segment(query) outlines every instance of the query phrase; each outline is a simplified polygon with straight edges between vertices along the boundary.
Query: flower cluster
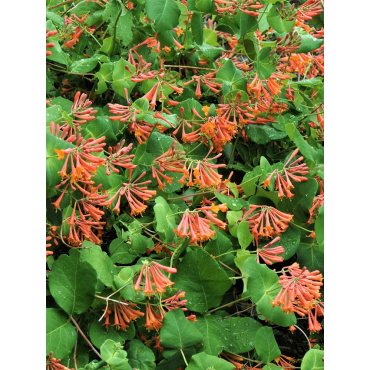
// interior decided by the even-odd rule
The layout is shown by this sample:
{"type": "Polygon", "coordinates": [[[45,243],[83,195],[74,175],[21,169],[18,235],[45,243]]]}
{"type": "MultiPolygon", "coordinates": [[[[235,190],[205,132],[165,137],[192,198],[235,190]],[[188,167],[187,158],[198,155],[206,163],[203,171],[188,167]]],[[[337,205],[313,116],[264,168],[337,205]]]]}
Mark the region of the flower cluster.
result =
{"type": "Polygon", "coordinates": [[[308,315],[309,327],[309,331],[321,331],[321,325],[317,320],[317,316],[324,316],[324,311],[323,309],[324,303],[319,301],[320,296],[321,298],[320,287],[323,285],[322,280],[323,279],[322,274],[318,270],[311,272],[304,266],[301,270],[298,263],[294,263],[294,264],[283,269],[283,273],[279,278],[279,282],[281,288],[275,299],[270,303],[274,306],[281,306],[281,308],[284,312],[295,313],[303,317],[308,315]]]}
{"type": "Polygon", "coordinates": [[[139,290],[143,290],[145,295],[151,295],[155,293],[162,293],[166,291],[166,287],[171,287],[174,283],[167,278],[160,270],[162,270],[171,274],[175,274],[177,271],[177,269],[162,265],[154,261],[148,262],[150,261],[146,260],[144,262],[138,278],[133,288],[137,291],[139,290]],[[143,273],[145,275],[145,279],[144,290],[141,286],[141,282],[143,277],[143,273]],[[153,284],[156,287],[153,291],[153,284]]]}
{"type": "Polygon", "coordinates": [[[287,229],[294,215],[284,213],[276,209],[276,208],[263,205],[255,205],[251,204],[249,210],[243,209],[243,215],[238,221],[247,221],[249,225],[250,231],[254,238],[258,248],[258,239],[265,237],[272,237],[276,235],[279,235],[287,229]]]}

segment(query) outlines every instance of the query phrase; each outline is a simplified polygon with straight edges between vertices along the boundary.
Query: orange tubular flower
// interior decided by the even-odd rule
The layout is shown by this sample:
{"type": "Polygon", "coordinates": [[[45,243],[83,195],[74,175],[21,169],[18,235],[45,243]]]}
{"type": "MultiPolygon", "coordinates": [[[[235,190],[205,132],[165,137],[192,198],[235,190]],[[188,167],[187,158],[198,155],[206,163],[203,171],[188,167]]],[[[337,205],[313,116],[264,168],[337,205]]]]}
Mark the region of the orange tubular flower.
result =
{"type": "Polygon", "coordinates": [[[272,237],[276,235],[279,235],[287,229],[289,223],[292,219],[294,215],[286,214],[276,209],[276,208],[263,205],[250,205],[250,209],[245,213],[246,209],[243,209],[244,214],[238,221],[247,221],[249,225],[250,230],[255,240],[258,248],[258,239],[265,237],[272,237]]]}
{"type": "Polygon", "coordinates": [[[181,290],[179,290],[176,294],[168,298],[161,301],[161,304],[158,305],[158,309],[163,320],[165,313],[170,311],[174,309],[180,308],[184,311],[187,311],[187,308],[185,306],[187,302],[187,300],[181,300],[180,302],[180,298],[184,298],[185,296],[185,292],[181,292],[181,290]]]}
{"type": "MultiPolygon", "coordinates": [[[[48,39],[50,37],[55,36],[58,32],[57,30],[51,31],[48,30],[50,29],[46,29],[46,39],[48,39]]],[[[46,48],[51,48],[55,46],[56,45],[52,42],[46,44],[46,48]]],[[[46,52],[46,56],[48,56],[52,55],[52,52],[47,50],[46,52]]]]}
{"type": "Polygon", "coordinates": [[[317,270],[312,272],[308,271],[306,267],[300,270],[298,262],[283,269],[283,273],[279,278],[279,283],[282,287],[279,293],[271,303],[274,306],[282,306],[282,310],[285,312],[295,312],[298,307],[293,305],[296,298],[297,298],[299,305],[304,310],[311,310],[314,306],[313,301],[318,299],[321,295],[319,292],[321,286],[323,285],[322,280],[322,274],[317,270]],[[285,269],[289,272],[290,276],[286,274],[285,269]]]}
{"type": "Polygon", "coordinates": [[[115,153],[113,153],[113,148],[111,147],[107,148],[110,155],[106,160],[106,175],[110,175],[109,167],[114,173],[119,173],[119,170],[113,166],[122,167],[129,170],[130,177],[132,172],[136,167],[136,165],[132,164],[131,161],[134,157],[135,154],[127,155],[131,150],[133,145],[131,142],[127,147],[123,147],[125,140],[123,140],[116,148],[115,153]]]}
{"type": "Polygon", "coordinates": [[[156,330],[157,331],[161,328],[162,324],[162,317],[156,312],[148,301],[146,307],[146,322],[143,326],[147,328],[148,331],[152,330],[156,330]]]}
{"type": "Polygon", "coordinates": [[[261,248],[257,248],[257,262],[259,262],[259,258],[260,256],[267,265],[271,265],[275,262],[281,262],[283,261],[283,257],[276,255],[282,254],[285,252],[284,248],[281,246],[270,248],[273,244],[280,240],[280,237],[277,237],[263,247],[261,248]]]}
{"type": "Polygon", "coordinates": [[[324,205],[324,180],[320,181],[320,194],[314,198],[312,205],[312,206],[309,211],[310,215],[310,217],[306,224],[310,224],[312,223],[312,219],[316,211],[317,211],[321,208],[320,207],[324,205]]]}
{"type": "Polygon", "coordinates": [[[53,351],[50,351],[50,353],[48,359],[46,363],[46,370],[73,370],[61,364],[61,359],[57,359],[54,357],[52,357],[53,353],[53,351]]]}
{"type": "Polygon", "coordinates": [[[294,358],[283,355],[282,355],[276,359],[275,358],[275,362],[285,370],[295,369],[294,368],[296,367],[289,363],[294,361],[294,358]]]}
{"type": "Polygon", "coordinates": [[[243,362],[243,358],[241,357],[230,354],[229,353],[221,352],[221,354],[217,357],[222,358],[224,358],[236,367],[234,368],[238,370],[244,369],[244,364],[239,362],[243,362]]]}
{"type": "MultiPolygon", "coordinates": [[[[120,211],[120,207],[121,197],[125,196],[131,209],[131,214],[135,215],[143,213],[148,206],[136,198],[140,198],[145,202],[157,194],[155,190],[148,190],[146,186],[141,186],[143,185],[151,183],[151,180],[139,183],[137,181],[141,179],[146,174],[146,170],[132,183],[123,183],[123,186],[109,199],[100,203],[101,206],[111,206],[113,202],[118,195],[118,199],[115,206],[113,210],[114,212],[119,213],[120,211]]],[[[131,171],[129,178],[131,182],[131,171]]]]}
{"type": "Polygon", "coordinates": [[[137,291],[142,289],[141,287],[141,283],[144,271],[145,269],[145,282],[143,291],[145,295],[150,295],[157,292],[165,292],[167,286],[171,286],[175,283],[166,278],[160,270],[162,270],[172,274],[176,273],[177,269],[162,265],[154,261],[149,262],[148,260],[144,261],[138,278],[133,288],[137,291]],[[153,285],[155,285],[155,290],[153,290],[153,285]]]}
{"type": "MultiPolygon", "coordinates": [[[[131,307],[136,307],[138,306],[134,303],[129,302],[121,300],[120,299],[119,303],[113,303],[114,319],[114,323],[110,326],[114,326],[117,328],[125,331],[129,326],[128,324],[133,321],[140,317],[144,316],[143,312],[134,309],[131,307]]],[[[109,318],[108,321],[109,323],[109,318]]]]}
{"type": "Polygon", "coordinates": [[[172,231],[181,238],[190,237],[190,242],[195,243],[200,242],[211,239],[215,235],[215,231],[210,229],[210,225],[211,221],[200,217],[197,212],[190,212],[187,210],[183,215],[182,219],[180,223],[177,228],[172,231]]]}

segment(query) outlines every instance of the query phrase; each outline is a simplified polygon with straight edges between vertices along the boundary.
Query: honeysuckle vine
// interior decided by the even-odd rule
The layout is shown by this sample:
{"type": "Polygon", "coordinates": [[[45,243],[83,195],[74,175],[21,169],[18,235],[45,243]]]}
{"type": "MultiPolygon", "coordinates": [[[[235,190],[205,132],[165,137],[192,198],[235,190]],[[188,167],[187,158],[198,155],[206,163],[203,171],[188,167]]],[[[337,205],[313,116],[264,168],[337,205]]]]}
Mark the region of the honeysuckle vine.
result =
{"type": "Polygon", "coordinates": [[[89,0],[71,1],[47,0],[46,23],[46,198],[47,330],[46,366],[48,370],[145,369],[265,369],[323,369],[324,287],[324,2],[320,0],[297,1],[265,0],[89,0]]]}

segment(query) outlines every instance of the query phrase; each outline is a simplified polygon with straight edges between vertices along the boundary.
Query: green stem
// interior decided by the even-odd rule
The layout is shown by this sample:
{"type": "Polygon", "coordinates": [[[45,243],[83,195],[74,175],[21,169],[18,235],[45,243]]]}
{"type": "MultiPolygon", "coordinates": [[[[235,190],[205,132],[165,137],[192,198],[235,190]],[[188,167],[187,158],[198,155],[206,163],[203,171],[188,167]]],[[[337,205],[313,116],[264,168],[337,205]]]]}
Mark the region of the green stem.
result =
{"type": "Polygon", "coordinates": [[[230,253],[235,253],[238,251],[236,250],[232,250],[234,251],[230,251],[217,256],[214,258],[218,258],[222,256],[226,255],[230,253]]]}
{"type": "Polygon", "coordinates": [[[250,298],[250,296],[246,296],[248,297],[243,297],[239,299],[224,305],[218,307],[214,309],[207,312],[208,313],[210,313],[222,308],[226,307],[230,307],[231,305],[240,301],[242,301],[250,298]]]}
{"type": "Polygon", "coordinates": [[[114,25],[113,43],[112,51],[114,52],[115,45],[116,41],[116,33],[118,21],[120,16],[121,16],[122,10],[122,4],[121,7],[120,12],[119,12],[114,25]]]}
{"type": "Polygon", "coordinates": [[[198,148],[201,144],[202,146],[202,143],[199,144],[199,145],[194,148],[189,152],[186,154],[188,155],[198,148]]]}
{"type": "Polygon", "coordinates": [[[237,142],[238,142],[240,136],[240,132],[239,132],[237,137],[234,143],[232,150],[232,152],[229,159],[228,164],[229,165],[231,164],[231,160],[233,159],[234,154],[237,142]]]}
{"type": "Polygon", "coordinates": [[[309,230],[302,227],[292,222],[290,222],[291,224],[305,231],[312,233],[314,230],[309,230]]]}
{"type": "Polygon", "coordinates": [[[180,351],[183,357],[184,361],[186,365],[187,367],[188,365],[188,363],[184,354],[183,350],[180,348],[180,351]]]}

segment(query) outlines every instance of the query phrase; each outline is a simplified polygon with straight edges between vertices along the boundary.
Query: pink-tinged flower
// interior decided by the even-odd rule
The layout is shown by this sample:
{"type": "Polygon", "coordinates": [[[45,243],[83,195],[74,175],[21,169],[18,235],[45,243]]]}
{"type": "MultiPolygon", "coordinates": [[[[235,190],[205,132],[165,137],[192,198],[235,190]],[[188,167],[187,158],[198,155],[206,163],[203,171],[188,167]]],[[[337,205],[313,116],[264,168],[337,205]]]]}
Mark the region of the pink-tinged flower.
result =
{"type": "Polygon", "coordinates": [[[271,303],[274,306],[282,306],[282,310],[286,312],[296,312],[298,307],[293,305],[296,299],[299,303],[299,306],[304,310],[311,310],[313,307],[313,301],[318,299],[321,295],[319,292],[321,286],[323,285],[322,280],[322,274],[317,270],[312,272],[308,271],[306,267],[302,269],[299,268],[299,264],[296,263],[283,269],[283,273],[279,278],[279,283],[282,287],[279,293],[271,303]],[[286,268],[288,270],[289,276],[285,271],[286,268]]]}
{"type": "Polygon", "coordinates": [[[310,217],[306,224],[311,224],[313,216],[315,215],[320,208],[320,207],[324,205],[324,180],[319,180],[320,190],[320,194],[313,199],[312,205],[309,211],[310,215],[310,217]]]}
{"type": "Polygon", "coordinates": [[[120,144],[115,147],[115,151],[113,153],[113,148],[111,147],[108,148],[108,152],[110,153],[110,156],[106,158],[106,174],[110,176],[110,172],[109,168],[114,172],[119,174],[119,170],[113,166],[122,167],[129,170],[130,177],[132,172],[136,167],[136,165],[132,164],[131,161],[134,157],[134,154],[128,155],[132,148],[133,144],[131,142],[128,146],[124,147],[125,139],[120,144]]]}
{"type": "Polygon", "coordinates": [[[180,223],[177,228],[172,231],[181,238],[190,237],[190,242],[193,243],[202,242],[211,239],[215,235],[215,231],[210,229],[210,225],[211,221],[200,217],[197,212],[190,212],[187,210],[183,215],[182,219],[180,223]]]}
{"type": "Polygon", "coordinates": [[[259,258],[260,256],[267,265],[271,265],[276,262],[281,262],[283,261],[283,257],[277,255],[282,254],[285,252],[283,246],[279,246],[271,248],[271,246],[279,240],[280,240],[280,237],[277,237],[261,248],[257,247],[257,262],[259,262],[259,258]]]}
{"type": "Polygon", "coordinates": [[[247,221],[249,225],[250,231],[254,238],[258,248],[258,239],[265,237],[272,237],[276,235],[279,235],[287,229],[289,223],[292,219],[294,215],[287,214],[280,211],[275,208],[264,205],[250,205],[250,209],[246,212],[246,209],[243,209],[243,215],[238,221],[247,221]]]}
{"type": "MultiPolygon", "coordinates": [[[[58,32],[57,30],[49,31],[49,29],[46,29],[46,39],[48,39],[50,37],[55,36],[58,32]]],[[[55,46],[56,45],[52,42],[50,42],[46,44],[46,48],[51,48],[55,46]]],[[[52,55],[52,52],[48,50],[46,52],[46,56],[48,56],[52,55]]]]}

